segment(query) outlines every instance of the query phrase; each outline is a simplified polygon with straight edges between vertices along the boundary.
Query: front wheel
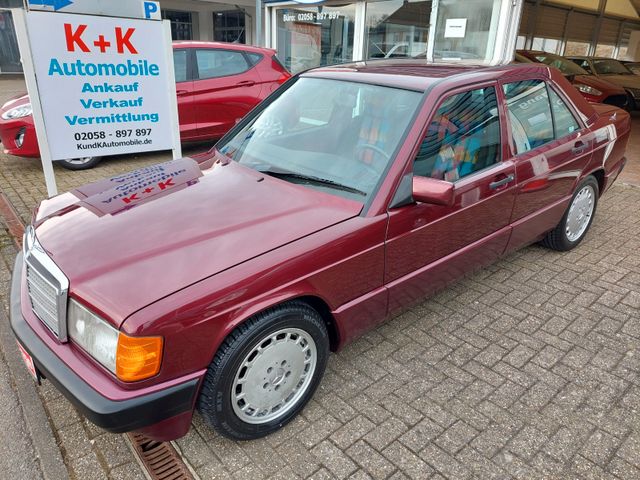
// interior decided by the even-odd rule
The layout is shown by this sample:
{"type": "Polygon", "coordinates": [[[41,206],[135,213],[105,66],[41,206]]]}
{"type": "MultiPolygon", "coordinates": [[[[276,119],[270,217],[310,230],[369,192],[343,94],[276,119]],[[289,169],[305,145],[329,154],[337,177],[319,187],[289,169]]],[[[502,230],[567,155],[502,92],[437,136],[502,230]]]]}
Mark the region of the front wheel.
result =
{"type": "Polygon", "coordinates": [[[58,164],[64,168],[70,170],[81,170],[90,169],[96,166],[102,159],[102,157],[96,156],[90,157],[85,157],[63,160],[57,161],[58,164]]]}
{"type": "Polygon", "coordinates": [[[316,311],[303,302],[291,302],[268,310],[242,324],[229,335],[216,354],[204,378],[198,408],[206,422],[222,435],[237,440],[249,440],[265,436],[277,430],[293,419],[311,398],[323,375],[329,354],[329,340],[324,321],[316,311]]]}
{"type": "Polygon", "coordinates": [[[584,238],[591,225],[596,211],[599,192],[599,186],[597,181],[594,177],[590,175],[581,182],[575,192],[568,208],[558,226],[553,230],[543,239],[542,244],[549,248],[560,251],[567,251],[576,247],[584,238]]]}

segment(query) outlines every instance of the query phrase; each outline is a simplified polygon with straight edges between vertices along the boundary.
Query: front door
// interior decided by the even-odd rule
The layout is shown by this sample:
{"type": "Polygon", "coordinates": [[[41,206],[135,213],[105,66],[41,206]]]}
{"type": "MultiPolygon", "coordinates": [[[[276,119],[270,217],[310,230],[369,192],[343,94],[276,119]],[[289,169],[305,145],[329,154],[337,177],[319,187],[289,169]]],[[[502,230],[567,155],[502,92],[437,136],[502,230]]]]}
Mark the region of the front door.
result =
{"type": "Polygon", "coordinates": [[[453,91],[440,105],[430,123],[414,162],[414,175],[453,182],[455,190],[455,200],[453,206],[442,206],[414,203],[390,210],[386,252],[385,282],[389,289],[389,308],[392,315],[427,296],[470,269],[493,262],[505,250],[510,232],[509,222],[515,199],[515,169],[512,160],[503,161],[504,151],[502,139],[506,134],[500,119],[499,93],[495,83],[471,90],[453,91]]]}

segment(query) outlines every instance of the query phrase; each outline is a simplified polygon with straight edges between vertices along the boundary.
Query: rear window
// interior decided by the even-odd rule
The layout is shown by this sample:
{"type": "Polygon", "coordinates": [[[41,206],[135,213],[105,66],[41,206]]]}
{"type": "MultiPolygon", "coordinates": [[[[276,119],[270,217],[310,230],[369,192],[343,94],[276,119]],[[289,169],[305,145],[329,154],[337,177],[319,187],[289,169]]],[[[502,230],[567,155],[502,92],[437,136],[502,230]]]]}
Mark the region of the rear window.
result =
{"type": "Polygon", "coordinates": [[[550,102],[545,82],[540,80],[528,80],[504,85],[504,90],[511,122],[512,132],[515,143],[517,154],[521,154],[550,142],[555,138],[550,102]]]}
{"type": "Polygon", "coordinates": [[[212,49],[197,50],[196,55],[198,78],[203,79],[213,78],[234,75],[242,73],[250,68],[242,52],[236,51],[212,49]]]}

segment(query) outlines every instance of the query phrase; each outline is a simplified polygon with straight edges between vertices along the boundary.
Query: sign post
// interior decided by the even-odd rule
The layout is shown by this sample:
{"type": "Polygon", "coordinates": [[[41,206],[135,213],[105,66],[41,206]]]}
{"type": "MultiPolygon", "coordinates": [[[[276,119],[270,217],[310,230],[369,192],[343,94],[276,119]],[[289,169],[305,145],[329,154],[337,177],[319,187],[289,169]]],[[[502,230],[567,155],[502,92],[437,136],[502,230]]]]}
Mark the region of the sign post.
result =
{"type": "Polygon", "coordinates": [[[29,0],[30,11],[14,10],[15,23],[42,161],[49,197],[57,193],[52,162],[58,160],[149,151],[172,150],[174,159],[181,157],[181,152],[170,24],[160,20],[159,2],[134,0],[29,0]]]}

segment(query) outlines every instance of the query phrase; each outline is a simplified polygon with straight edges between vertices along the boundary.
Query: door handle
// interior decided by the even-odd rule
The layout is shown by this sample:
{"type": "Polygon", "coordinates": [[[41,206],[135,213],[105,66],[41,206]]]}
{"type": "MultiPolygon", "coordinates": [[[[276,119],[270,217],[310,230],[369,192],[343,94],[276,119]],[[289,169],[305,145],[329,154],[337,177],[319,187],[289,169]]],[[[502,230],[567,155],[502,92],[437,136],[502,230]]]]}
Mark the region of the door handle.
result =
{"type": "Polygon", "coordinates": [[[588,145],[581,141],[577,141],[571,151],[574,155],[579,155],[583,153],[588,147],[588,145]]]}
{"type": "Polygon", "coordinates": [[[182,96],[189,93],[187,90],[177,90],[177,96],[182,96]]]}
{"type": "Polygon", "coordinates": [[[489,184],[490,189],[494,190],[497,189],[514,181],[515,177],[513,174],[511,174],[499,180],[495,181],[489,184]]]}
{"type": "Polygon", "coordinates": [[[246,80],[248,81],[242,81],[237,83],[237,86],[251,86],[255,85],[256,82],[251,80],[246,80]]]}

